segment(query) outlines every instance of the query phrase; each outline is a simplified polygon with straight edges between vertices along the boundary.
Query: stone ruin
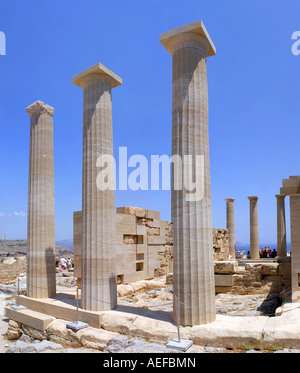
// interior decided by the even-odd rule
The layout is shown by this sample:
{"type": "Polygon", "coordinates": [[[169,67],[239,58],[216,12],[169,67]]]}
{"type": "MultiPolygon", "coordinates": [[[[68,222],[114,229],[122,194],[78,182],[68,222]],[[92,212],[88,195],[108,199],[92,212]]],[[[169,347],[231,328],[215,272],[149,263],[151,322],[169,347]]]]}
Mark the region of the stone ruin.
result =
{"type": "MultiPolygon", "coordinates": [[[[114,190],[98,190],[95,180],[97,160],[100,155],[113,155],[111,90],[122,84],[122,79],[99,62],[73,77],[73,83],[83,89],[83,170],[82,211],[74,212],[74,243],[75,269],[81,288],[81,302],[80,317],[95,327],[115,325],[128,315],[115,315],[113,310],[117,308],[117,286],[130,282],[152,278],[157,274],[167,274],[167,281],[173,284],[173,294],[178,306],[173,312],[173,320],[184,326],[196,327],[195,334],[201,325],[213,323],[216,319],[215,293],[228,291],[239,294],[280,292],[287,299],[292,276],[292,300],[299,303],[300,273],[298,259],[300,207],[299,200],[300,176],[292,177],[283,184],[281,195],[290,195],[293,255],[292,260],[292,271],[286,252],[285,220],[282,199],[278,198],[278,257],[272,263],[260,262],[257,196],[248,197],[250,202],[250,261],[241,267],[235,257],[234,198],[226,199],[227,230],[212,228],[208,125],[207,58],[216,54],[215,46],[201,20],[159,35],[160,41],[173,58],[173,96],[172,155],[204,155],[204,163],[201,176],[204,183],[202,199],[186,199],[185,190],[171,189],[171,208],[172,224],[160,219],[160,212],[133,207],[121,207],[115,210],[114,190]],[[173,275],[169,272],[173,267],[173,275]]],[[[56,294],[54,250],[54,187],[53,164],[53,108],[38,101],[27,108],[31,121],[28,217],[27,297],[21,296],[20,301],[31,310],[36,311],[46,308],[48,312],[65,320],[75,320],[76,310],[58,302],[52,302],[56,294]],[[47,231],[42,231],[42,221],[47,225],[47,231]]],[[[7,316],[18,321],[25,315],[7,308],[7,316]]],[[[45,331],[45,319],[30,315],[40,329],[45,331]]],[[[108,179],[114,180],[114,174],[109,170],[108,179]]],[[[174,176],[179,171],[175,168],[174,176]]],[[[144,328],[143,335],[148,335],[144,328]]]]}
{"type": "MultiPolygon", "coordinates": [[[[159,276],[165,275],[173,271],[173,228],[172,223],[164,220],[160,220],[160,212],[136,207],[118,207],[116,210],[116,266],[117,284],[124,284],[153,278],[159,276]]],[[[74,275],[77,279],[79,286],[81,278],[82,244],[82,211],[75,211],[73,217],[74,267],[74,275]]],[[[228,231],[225,229],[217,229],[213,228],[213,238],[214,260],[219,261],[229,260],[229,244],[228,231]]]]}

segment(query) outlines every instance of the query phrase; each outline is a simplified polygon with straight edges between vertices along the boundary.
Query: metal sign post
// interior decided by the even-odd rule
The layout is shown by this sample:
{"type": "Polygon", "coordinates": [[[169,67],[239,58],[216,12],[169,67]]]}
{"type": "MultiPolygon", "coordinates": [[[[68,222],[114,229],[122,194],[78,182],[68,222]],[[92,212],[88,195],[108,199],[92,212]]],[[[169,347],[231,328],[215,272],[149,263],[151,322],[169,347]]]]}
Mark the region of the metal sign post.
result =
{"type": "Polygon", "coordinates": [[[67,324],[66,327],[74,331],[76,331],[80,330],[89,326],[89,325],[90,324],[79,321],[79,296],[78,285],[76,288],[76,321],[67,324]]]}
{"type": "Polygon", "coordinates": [[[20,280],[18,277],[17,284],[17,290],[16,305],[10,307],[11,309],[16,310],[23,310],[27,309],[27,307],[22,305],[20,305],[19,295],[20,293],[20,280]]]}
{"type": "MultiPolygon", "coordinates": [[[[179,313],[179,300],[177,296],[175,295],[174,294],[176,316],[177,326],[177,330],[178,336],[177,340],[176,338],[171,341],[167,343],[166,347],[168,348],[180,350],[185,352],[186,351],[193,345],[193,341],[191,340],[185,340],[180,338],[180,332],[179,313]]],[[[183,304],[184,303],[180,302],[181,303],[183,304]]]]}

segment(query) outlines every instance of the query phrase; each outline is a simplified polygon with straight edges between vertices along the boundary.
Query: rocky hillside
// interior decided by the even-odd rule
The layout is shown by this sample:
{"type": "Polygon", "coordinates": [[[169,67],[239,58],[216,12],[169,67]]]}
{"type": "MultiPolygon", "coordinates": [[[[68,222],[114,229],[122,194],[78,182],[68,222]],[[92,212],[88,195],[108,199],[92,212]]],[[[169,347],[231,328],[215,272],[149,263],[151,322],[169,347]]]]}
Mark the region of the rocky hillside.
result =
{"type": "MultiPolygon", "coordinates": [[[[0,258],[6,257],[9,256],[14,257],[23,256],[27,254],[27,241],[25,240],[8,240],[0,239],[0,258]]],[[[62,255],[66,256],[74,258],[73,257],[73,252],[71,249],[60,246],[56,246],[56,255],[58,256],[62,256],[62,255]]]]}

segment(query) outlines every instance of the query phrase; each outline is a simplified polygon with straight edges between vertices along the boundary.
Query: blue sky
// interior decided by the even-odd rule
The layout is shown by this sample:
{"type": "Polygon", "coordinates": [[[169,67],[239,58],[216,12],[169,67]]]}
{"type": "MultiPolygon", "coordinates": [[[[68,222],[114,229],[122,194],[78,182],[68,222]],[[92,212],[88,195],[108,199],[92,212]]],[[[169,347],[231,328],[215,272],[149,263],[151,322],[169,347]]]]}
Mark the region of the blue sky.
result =
{"type": "MultiPolygon", "coordinates": [[[[12,0],[0,2],[0,30],[6,34],[6,56],[0,56],[0,156],[1,164],[0,201],[0,238],[6,237],[10,239],[26,238],[30,118],[24,109],[34,101],[41,100],[55,108],[54,121],[56,240],[73,238],[72,212],[81,209],[82,125],[82,90],[72,83],[72,77],[99,61],[122,78],[123,85],[113,89],[113,125],[115,154],[117,158],[119,146],[127,146],[129,155],[171,154],[172,61],[170,56],[159,41],[159,34],[173,28],[202,19],[217,49],[217,55],[208,59],[209,121],[213,227],[226,227],[225,198],[235,197],[236,239],[244,244],[249,242],[249,195],[258,195],[260,239],[261,243],[276,242],[276,198],[283,178],[300,174],[299,137],[300,56],[291,54],[292,33],[300,29],[300,2],[295,0],[280,1],[270,0],[257,1],[185,0],[109,0],[63,0],[12,0]]],[[[170,191],[116,191],[116,206],[132,205],[160,211],[163,219],[170,220],[170,191]]],[[[289,212],[287,199],[287,217],[289,212]]]]}

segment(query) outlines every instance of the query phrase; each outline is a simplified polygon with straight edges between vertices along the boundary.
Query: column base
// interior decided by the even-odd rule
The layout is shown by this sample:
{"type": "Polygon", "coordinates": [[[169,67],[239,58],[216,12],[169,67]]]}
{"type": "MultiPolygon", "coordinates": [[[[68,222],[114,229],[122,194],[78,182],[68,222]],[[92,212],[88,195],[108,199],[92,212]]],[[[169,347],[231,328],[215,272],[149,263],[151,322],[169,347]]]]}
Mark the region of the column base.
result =
{"type": "Polygon", "coordinates": [[[67,324],[66,327],[66,328],[70,329],[74,331],[76,331],[80,330],[89,326],[89,324],[87,323],[82,322],[78,321],[76,322],[72,322],[67,324]]]}
{"type": "Polygon", "coordinates": [[[289,256],[278,256],[274,258],[276,259],[278,263],[291,263],[291,257],[289,256]]]}
{"type": "Polygon", "coordinates": [[[179,350],[186,352],[193,344],[193,341],[191,340],[180,339],[180,342],[177,337],[171,341],[167,343],[166,347],[169,348],[179,350]]]}

